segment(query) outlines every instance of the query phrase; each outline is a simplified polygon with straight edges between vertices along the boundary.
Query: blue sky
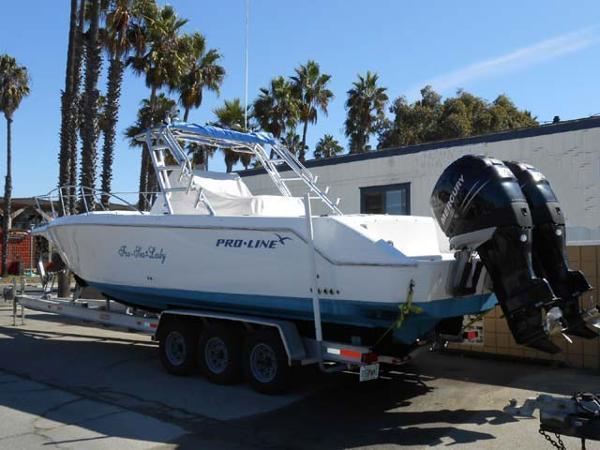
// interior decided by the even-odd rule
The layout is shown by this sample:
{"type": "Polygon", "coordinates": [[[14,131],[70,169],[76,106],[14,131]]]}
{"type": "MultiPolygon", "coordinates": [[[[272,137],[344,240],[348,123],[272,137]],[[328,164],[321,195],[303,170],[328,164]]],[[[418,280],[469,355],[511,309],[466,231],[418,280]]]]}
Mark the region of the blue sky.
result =
{"type": "MultiPolygon", "coordinates": [[[[329,0],[250,0],[250,45],[249,100],[275,75],[289,75],[298,64],[314,58],[332,78],[331,87],[336,96],[330,106],[328,116],[320,115],[317,125],[309,127],[308,140],[310,147],[325,133],[334,134],[345,146],[347,142],[343,134],[345,94],[358,74],[376,70],[391,99],[403,94],[413,99],[423,85],[430,83],[443,94],[453,94],[459,87],[491,100],[500,93],[508,94],[519,107],[528,109],[542,121],[550,121],[555,114],[566,120],[600,113],[600,1],[521,1],[505,0],[501,2],[461,1],[329,0]]],[[[29,2],[3,2],[0,32],[0,53],[9,53],[29,68],[32,92],[14,116],[14,196],[28,196],[47,192],[57,184],[58,170],[59,93],[64,86],[69,0],[34,0],[29,2]]],[[[243,96],[244,0],[223,0],[211,2],[192,0],[172,0],[171,4],[189,21],[186,30],[204,32],[209,46],[221,50],[227,75],[219,98],[209,92],[200,109],[191,113],[191,118],[200,124],[213,119],[212,110],[226,99],[243,96]]],[[[142,79],[127,73],[123,91],[115,165],[114,191],[135,190],[139,171],[139,150],[128,148],[121,131],[133,122],[139,102],[149,94],[142,79]]],[[[0,126],[0,174],[4,182],[6,128],[3,120],[0,126]]],[[[211,162],[211,169],[223,169],[222,157],[218,154],[211,162]]]]}

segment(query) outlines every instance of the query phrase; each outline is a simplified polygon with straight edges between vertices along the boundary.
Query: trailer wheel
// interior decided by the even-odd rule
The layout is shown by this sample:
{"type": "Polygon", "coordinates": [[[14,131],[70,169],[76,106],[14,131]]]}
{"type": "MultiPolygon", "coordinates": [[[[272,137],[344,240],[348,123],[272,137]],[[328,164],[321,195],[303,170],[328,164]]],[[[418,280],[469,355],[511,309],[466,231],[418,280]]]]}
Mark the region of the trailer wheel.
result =
{"type": "Polygon", "coordinates": [[[196,365],[197,332],[194,326],[190,323],[183,321],[171,320],[161,326],[159,344],[159,351],[161,363],[169,373],[180,376],[188,375],[195,369],[196,365]]]}
{"type": "Polygon", "coordinates": [[[200,336],[198,347],[198,363],[200,370],[205,377],[211,381],[220,384],[232,384],[241,381],[241,371],[242,337],[238,330],[233,325],[219,324],[209,325],[200,336]]]}
{"type": "Polygon", "coordinates": [[[250,384],[256,391],[267,394],[275,394],[282,393],[289,388],[291,371],[288,362],[288,358],[279,336],[271,330],[266,329],[257,331],[248,335],[245,343],[244,360],[244,371],[246,378],[250,384]]]}

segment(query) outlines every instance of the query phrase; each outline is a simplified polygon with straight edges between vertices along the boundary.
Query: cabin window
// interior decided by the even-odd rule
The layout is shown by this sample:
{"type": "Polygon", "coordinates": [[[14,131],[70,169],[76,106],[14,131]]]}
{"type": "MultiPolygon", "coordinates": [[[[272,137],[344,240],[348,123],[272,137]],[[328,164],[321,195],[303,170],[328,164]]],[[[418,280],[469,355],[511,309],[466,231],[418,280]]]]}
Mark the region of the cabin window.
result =
{"type": "Polygon", "coordinates": [[[391,185],[364,187],[360,188],[361,202],[361,213],[366,214],[410,215],[410,183],[404,183],[391,185]]]}

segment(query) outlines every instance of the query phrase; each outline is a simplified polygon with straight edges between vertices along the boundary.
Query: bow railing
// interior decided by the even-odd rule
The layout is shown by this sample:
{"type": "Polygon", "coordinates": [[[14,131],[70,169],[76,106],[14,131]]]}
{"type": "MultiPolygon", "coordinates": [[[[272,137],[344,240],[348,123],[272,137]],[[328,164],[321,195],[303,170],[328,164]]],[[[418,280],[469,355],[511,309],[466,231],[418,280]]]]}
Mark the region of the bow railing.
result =
{"type": "Polygon", "coordinates": [[[34,197],[36,210],[43,216],[47,222],[60,216],[87,213],[94,211],[118,211],[129,210],[142,214],[145,212],[137,206],[141,197],[145,200],[145,204],[151,204],[158,193],[159,192],[105,192],[94,188],[82,186],[77,187],[69,185],[65,185],[54,189],[48,193],[44,195],[34,197]],[[130,201],[125,197],[131,197],[130,201]]]}

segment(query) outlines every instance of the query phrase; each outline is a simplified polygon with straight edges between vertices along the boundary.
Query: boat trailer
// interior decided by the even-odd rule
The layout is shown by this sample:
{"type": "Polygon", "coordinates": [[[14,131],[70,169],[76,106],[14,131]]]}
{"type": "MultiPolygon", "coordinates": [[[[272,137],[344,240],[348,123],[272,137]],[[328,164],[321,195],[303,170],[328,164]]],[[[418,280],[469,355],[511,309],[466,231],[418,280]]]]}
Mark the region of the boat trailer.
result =
{"type": "Polygon", "coordinates": [[[367,381],[379,378],[379,364],[400,365],[411,359],[379,355],[366,346],[320,340],[301,336],[295,324],[289,321],[255,316],[222,313],[211,311],[175,309],[156,314],[134,309],[110,300],[58,298],[45,295],[28,295],[21,291],[14,296],[13,322],[15,326],[19,320],[24,323],[24,308],[36,311],[47,312],[73,319],[94,326],[113,327],[151,336],[153,340],[159,340],[161,328],[172,320],[195,318],[206,323],[219,322],[236,323],[246,328],[266,328],[275,331],[279,336],[285,352],[289,366],[304,366],[318,363],[325,372],[358,370],[360,381],[367,381]]]}
{"type": "MultiPolygon", "coordinates": [[[[196,351],[189,351],[189,348],[201,347],[200,351],[205,351],[206,364],[213,357],[214,367],[202,370],[208,378],[219,383],[232,383],[222,366],[232,361],[219,361],[219,356],[227,358],[232,349],[236,353],[244,353],[243,358],[246,364],[257,355],[263,357],[262,368],[267,372],[265,358],[278,359],[279,372],[288,372],[289,367],[317,364],[322,372],[358,371],[360,381],[367,381],[379,378],[381,365],[392,366],[404,364],[416,353],[424,350],[442,348],[453,336],[435,335],[430,339],[418,341],[412,352],[400,357],[381,355],[359,341],[348,343],[328,341],[323,339],[316,256],[312,218],[311,201],[321,197],[308,194],[304,195],[306,229],[308,238],[307,257],[310,270],[311,292],[313,311],[313,331],[307,336],[303,336],[294,322],[275,318],[198,309],[168,309],[159,314],[142,311],[119,303],[108,298],[101,300],[81,299],[81,289],[76,288],[72,298],[57,298],[50,295],[53,275],[45,272],[43,264],[38,263],[38,269],[45,292],[40,296],[25,295],[23,287],[15,299],[13,312],[15,325],[17,315],[16,304],[34,310],[53,313],[94,324],[117,327],[149,335],[159,342],[159,353],[163,364],[170,373],[184,375],[190,372],[194,364],[188,360],[191,352],[196,359],[196,351]],[[248,338],[255,335],[264,339],[253,344],[255,350],[246,350],[248,338]],[[206,329],[210,329],[212,336],[198,338],[206,329]],[[188,356],[182,356],[181,352],[187,348],[188,356]]],[[[252,386],[259,391],[267,393],[277,393],[283,391],[284,381],[270,385],[258,370],[246,373],[252,386]]],[[[462,334],[451,340],[464,338],[462,334]]]]}

